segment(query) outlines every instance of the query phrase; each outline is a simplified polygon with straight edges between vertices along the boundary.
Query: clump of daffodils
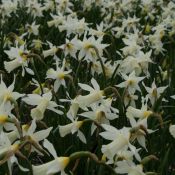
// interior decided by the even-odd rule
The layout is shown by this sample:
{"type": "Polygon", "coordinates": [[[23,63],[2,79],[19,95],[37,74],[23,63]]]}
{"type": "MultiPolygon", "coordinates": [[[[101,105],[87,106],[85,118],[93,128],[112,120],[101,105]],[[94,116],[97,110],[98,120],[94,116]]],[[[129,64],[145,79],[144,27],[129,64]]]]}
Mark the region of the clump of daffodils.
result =
{"type": "Polygon", "coordinates": [[[175,122],[174,118],[175,110],[174,100],[175,96],[174,78],[175,74],[174,58],[175,52],[174,44],[175,30],[175,1],[153,0],[88,0],[84,1],[78,0],[28,0],[24,1],[18,0],[0,0],[0,7],[0,118],[0,171],[5,174],[21,174],[21,171],[35,175],[47,175],[59,173],[63,175],[68,174],[117,174],[140,175],[174,174],[174,160],[172,155],[174,154],[175,122]],[[159,159],[159,163],[151,162],[159,159]]]}

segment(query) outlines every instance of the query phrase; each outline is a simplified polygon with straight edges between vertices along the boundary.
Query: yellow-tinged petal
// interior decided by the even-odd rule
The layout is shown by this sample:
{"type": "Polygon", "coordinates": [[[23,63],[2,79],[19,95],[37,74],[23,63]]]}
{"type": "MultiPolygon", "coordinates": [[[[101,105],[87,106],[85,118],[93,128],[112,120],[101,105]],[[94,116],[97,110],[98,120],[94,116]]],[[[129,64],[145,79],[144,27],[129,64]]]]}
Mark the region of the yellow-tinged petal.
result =
{"type": "Polygon", "coordinates": [[[7,121],[8,117],[9,116],[4,115],[0,115],[0,124],[5,123],[7,121]]]}
{"type": "Polygon", "coordinates": [[[58,78],[59,79],[64,79],[65,75],[62,71],[60,74],[59,72],[57,76],[58,78]]]}
{"type": "Polygon", "coordinates": [[[144,111],[143,115],[144,115],[145,118],[149,117],[152,113],[152,111],[144,111]]]}

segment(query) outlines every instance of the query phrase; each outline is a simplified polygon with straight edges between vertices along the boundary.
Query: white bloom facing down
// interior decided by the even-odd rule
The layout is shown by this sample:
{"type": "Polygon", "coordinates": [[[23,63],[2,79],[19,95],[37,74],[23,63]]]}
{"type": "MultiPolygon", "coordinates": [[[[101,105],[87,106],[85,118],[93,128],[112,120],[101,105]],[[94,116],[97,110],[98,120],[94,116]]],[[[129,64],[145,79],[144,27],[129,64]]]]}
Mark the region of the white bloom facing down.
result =
{"type": "Polygon", "coordinates": [[[140,119],[148,118],[151,114],[152,114],[154,113],[150,110],[147,110],[147,106],[142,106],[142,108],[140,109],[135,108],[131,106],[130,105],[127,109],[126,115],[127,117],[130,121],[131,125],[134,125],[135,123],[133,119],[135,118],[140,119]]]}
{"type": "Polygon", "coordinates": [[[33,165],[32,167],[33,171],[33,175],[42,175],[40,174],[45,175],[54,174],[60,172],[61,172],[61,175],[66,175],[64,171],[65,167],[68,165],[69,161],[69,157],[58,157],[53,160],[47,163],[40,165],[35,165],[35,166],[33,165]]]}
{"type": "Polygon", "coordinates": [[[53,146],[51,142],[49,142],[46,138],[43,143],[44,148],[46,148],[49,153],[54,157],[54,160],[51,161],[47,163],[45,163],[41,165],[34,165],[32,166],[33,172],[34,175],[47,175],[54,174],[60,172],[61,172],[61,175],[66,175],[64,171],[64,170],[69,163],[70,162],[70,158],[68,157],[58,157],[56,151],[53,146]]]}
{"type": "Polygon", "coordinates": [[[135,175],[145,175],[145,173],[143,171],[143,166],[141,164],[137,165],[136,166],[133,162],[129,161],[121,161],[117,162],[117,168],[115,168],[116,173],[122,174],[135,175]]]}
{"type": "Polygon", "coordinates": [[[56,114],[62,115],[63,113],[63,112],[55,108],[59,106],[60,105],[58,105],[53,101],[51,101],[52,97],[52,93],[50,91],[46,93],[40,96],[41,95],[35,94],[28,94],[28,97],[24,97],[23,100],[26,103],[30,105],[35,106],[37,105],[37,107],[32,109],[31,111],[31,115],[33,119],[40,120],[42,120],[44,117],[44,113],[46,109],[48,109],[52,111],[58,113],[56,114]]]}
{"type": "Polygon", "coordinates": [[[91,80],[91,84],[93,85],[93,89],[91,86],[85,84],[79,83],[79,86],[83,89],[89,92],[91,92],[87,95],[84,96],[80,95],[76,97],[78,98],[76,98],[78,105],[79,103],[80,108],[85,109],[90,105],[96,102],[104,100],[103,99],[104,91],[102,90],[100,90],[100,88],[97,82],[93,77],[91,80]]]}
{"type": "Polygon", "coordinates": [[[77,135],[82,142],[85,143],[86,143],[86,139],[84,135],[79,129],[82,125],[83,123],[83,121],[76,121],[75,119],[75,122],[72,118],[72,123],[66,125],[60,126],[59,124],[59,132],[61,136],[62,137],[66,136],[66,135],[71,133],[72,134],[76,133],[77,131],[77,135]]]}
{"type": "Polygon", "coordinates": [[[107,131],[105,131],[99,134],[105,139],[113,141],[112,142],[106,145],[102,145],[102,152],[108,159],[112,160],[115,155],[120,151],[124,149],[130,148],[132,152],[136,153],[136,148],[132,145],[131,145],[129,140],[130,138],[130,129],[125,127],[119,130],[112,126],[104,124],[102,124],[103,128],[107,131]]]}
{"type": "Polygon", "coordinates": [[[25,44],[24,44],[19,47],[15,46],[17,47],[11,47],[10,50],[6,50],[4,51],[8,56],[11,60],[12,61],[4,61],[4,64],[5,68],[7,71],[9,73],[15,69],[19,67],[22,67],[22,75],[23,77],[25,73],[25,69],[29,74],[32,74],[33,76],[34,72],[29,68],[28,67],[28,63],[29,61],[27,57],[27,54],[29,54],[29,51],[25,49],[25,44]]]}

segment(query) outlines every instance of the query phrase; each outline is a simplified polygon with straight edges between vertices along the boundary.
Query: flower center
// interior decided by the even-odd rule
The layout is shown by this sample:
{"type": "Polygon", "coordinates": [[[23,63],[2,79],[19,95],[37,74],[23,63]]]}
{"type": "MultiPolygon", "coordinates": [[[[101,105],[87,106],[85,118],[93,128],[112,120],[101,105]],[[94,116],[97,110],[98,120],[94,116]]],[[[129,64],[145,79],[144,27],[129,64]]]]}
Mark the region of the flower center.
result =
{"type": "Polygon", "coordinates": [[[64,79],[65,75],[62,71],[60,74],[59,72],[57,76],[58,78],[59,79],[64,79]]]}

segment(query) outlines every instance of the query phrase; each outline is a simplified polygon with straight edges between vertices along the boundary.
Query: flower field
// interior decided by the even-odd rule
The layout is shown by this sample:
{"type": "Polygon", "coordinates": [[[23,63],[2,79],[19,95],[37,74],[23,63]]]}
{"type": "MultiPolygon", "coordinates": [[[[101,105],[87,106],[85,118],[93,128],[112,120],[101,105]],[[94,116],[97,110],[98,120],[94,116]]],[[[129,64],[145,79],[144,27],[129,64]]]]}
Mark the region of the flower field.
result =
{"type": "Polygon", "coordinates": [[[69,175],[175,175],[175,1],[171,0],[0,0],[0,175],[51,175],[56,174],[69,175]]]}

